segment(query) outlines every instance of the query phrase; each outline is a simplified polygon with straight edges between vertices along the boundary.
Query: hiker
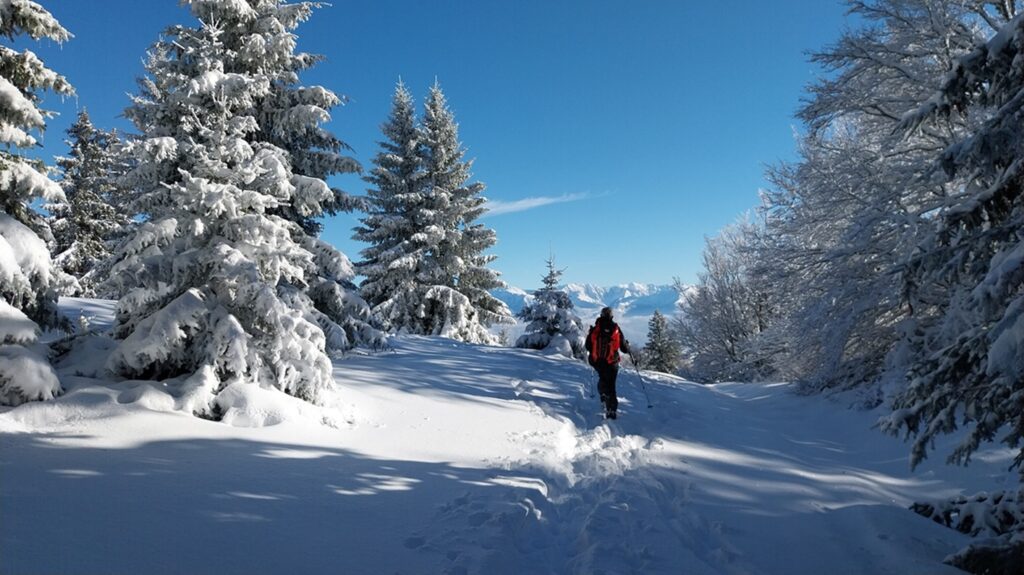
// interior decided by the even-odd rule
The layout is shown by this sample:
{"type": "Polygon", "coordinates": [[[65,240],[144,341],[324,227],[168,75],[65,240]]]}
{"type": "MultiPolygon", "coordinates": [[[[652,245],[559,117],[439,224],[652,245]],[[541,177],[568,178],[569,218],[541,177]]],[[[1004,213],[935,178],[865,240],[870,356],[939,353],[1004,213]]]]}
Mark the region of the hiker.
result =
{"type": "Polygon", "coordinates": [[[601,311],[600,316],[590,330],[585,343],[586,349],[589,353],[588,360],[590,364],[597,372],[599,377],[598,388],[601,400],[605,407],[605,414],[608,419],[616,419],[618,402],[616,394],[616,382],[620,358],[619,349],[628,354],[630,350],[629,345],[618,326],[613,320],[612,308],[604,307],[601,311]]]}

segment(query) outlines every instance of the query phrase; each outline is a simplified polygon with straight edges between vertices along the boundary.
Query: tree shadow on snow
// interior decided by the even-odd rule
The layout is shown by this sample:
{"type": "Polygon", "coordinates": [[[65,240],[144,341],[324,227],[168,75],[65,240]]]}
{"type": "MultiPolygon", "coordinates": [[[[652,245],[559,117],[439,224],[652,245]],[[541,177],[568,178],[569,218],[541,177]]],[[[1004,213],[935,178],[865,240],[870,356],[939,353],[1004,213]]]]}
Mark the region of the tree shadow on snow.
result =
{"type": "Polygon", "coordinates": [[[499,486],[496,470],[459,468],[443,463],[373,459],[349,450],[233,439],[199,439],[159,441],[114,449],[66,445],[77,436],[5,435],[0,451],[0,572],[12,574],[67,573],[404,573],[439,572],[428,564],[444,557],[421,553],[432,520],[450,501],[499,486]]]}
{"type": "MultiPolygon", "coordinates": [[[[353,356],[335,364],[335,376],[341,385],[382,385],[405,392],[445,396],[456,400],[490,402],[522,399],[522,390],[516,385],[522,381],[541,381],[554,383],[558,393],[566,396],[566,400],[573,396],[580,397],[592,371],[584,362],[561,357],[549,357],[530,350],[474,345],[434,337],[404,336],[395,341],[394,351],[368,356],[353,356]],[[375,369],[376,362],[386,362],[387,381],[381,379],[380,370],[375,369]]],[[[567,416],[573,413],[566,402],[564,408],[567,416]]]]}

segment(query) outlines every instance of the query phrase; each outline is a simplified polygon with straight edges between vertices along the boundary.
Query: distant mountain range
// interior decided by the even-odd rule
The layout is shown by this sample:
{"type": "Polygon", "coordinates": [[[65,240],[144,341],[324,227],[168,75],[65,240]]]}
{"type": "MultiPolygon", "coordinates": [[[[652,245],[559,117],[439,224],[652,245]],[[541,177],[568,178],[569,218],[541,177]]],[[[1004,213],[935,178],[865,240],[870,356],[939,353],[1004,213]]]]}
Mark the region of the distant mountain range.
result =
{"type": "Polygon", "coordinates": [[[649,284],[630,283],[609,287],[601,287],[588,284],[568,284],[563,288],[570,296],[577,308],[582,310],[590,308],[596,309],[598,313],[603,306],[612,307],[619,316],[650,316],[657,310],[666,315],[672,315],[678,307],[679,295],[674,286],[649,284]]]}
{"type": "MultiPolygon", "coordinates": [[[[616,320],[630,341],[641,346],[646,343],[649,319],[656,309],[668,317],[675,315],[680,296],[674,286],[650,284],[630,283],[607,287],[585,284],[571,283],[561,287],[573,301],[577,315],[588,325],[593,323],[604,306],[613,308],[616,320]]],[[[493,295],[507,304],[515,314],[532,299],[532,290],[528,291],[519,288],[511,287],[492,291],[493,295]]],[[[516,336],[523,331],[524,326],[520,325],[509,334],[516,336]]]]}

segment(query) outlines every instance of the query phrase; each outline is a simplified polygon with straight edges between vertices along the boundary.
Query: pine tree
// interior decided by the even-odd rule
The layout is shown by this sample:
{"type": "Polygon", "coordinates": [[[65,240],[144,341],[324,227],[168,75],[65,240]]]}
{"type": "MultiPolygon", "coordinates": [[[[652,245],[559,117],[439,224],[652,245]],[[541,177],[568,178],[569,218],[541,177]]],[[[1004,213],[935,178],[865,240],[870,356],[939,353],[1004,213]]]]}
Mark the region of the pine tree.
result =
{"type": "MultiPolygon", "coordinates": [[[[269,92],[254,98],[253,114],[258,126],[249,139],[270,143],[288,153],[292,173],[325,181],[332,175],[360,173],[361,167],[355,159],[347,155],[351,147],[322,125],[331,120],[331,110],[344,103],[344,98],[323,86],[305,86],[300,84],[300,74],[324,60],[323,56],[297,51],[297,36],[293,31],[310,18],[320,3],[305,1],[289,3],[284,0],[243,0],[234,8],[245,15],[230,27],[222,26],[220,39],[226,50],[225,67],[229,72],[266,75],[271,81],[269,92]]],[[[332,198],[320,203],[320,212],[313,213],[299,202],[282,203],[271,212],[299,224],[308,236],[317,236],[322,227],[318,220],[320,216],[363,207],[362,202],[337,188],[331,188],[332,198]]],[[[224,12],[224,0],[186,0],[192,7],[193,14],[203,22],[214,21],[224,12]]]]}
{"type": "Polygon", "coordinates": [[[504,303],[490,295],[489,290],[503,285],[496,273],[485,266],[495,258],[481,253],[496,242],[494,231],[473,222],[483,213],[482,183],[468,184],[470,163],[461,161],[464,153],[457,135],[457,127],[439,88],[435,85],[427,102],[425,117],[417,127],[412,97],[402,83],[398,83],[389,120],[382,127],[385,138],[374,161],[375,167],[366,179],[372,186],[368,193],[368,212],[354,238],[370,243],[358,268],[367,279],[361,286],[361,294],[372,305],[375,314],[389,331],[441,336],[476,343],[495,343],[497,338],[486,329],[494,323],[511,323],[511,315],[504,303]]]}
{"type": "Polygon", "coordinates": [[[558,288],[559,281],[565,270],[556,269],[553,256],[547,260],[548,273],[542,279],[542,287],[533,293],[533,299],[521,309],[517,315],[520,319],[528,323],[523,335],[516,340],[515,347],[540,350],[568,346],[572,356],[582,359],[586,356],[584,341],[584,326],[582,321],[574,312],[574,304],[566,292],[558,288]]]}
{"type": "MultiPolygon", "coordinates": [[[[249,140],[269,143],[287,152],[294,179],[308,178],[325,182],[333,175],[360,173],[359,162],[347,155],[350,146],[322,126],[331,119],[331,110],[343,103],[343,98],[323,86],[304,86],[299,83],[299,75],[323,60],[322,56],[297,51],[295,29],[310,17],[319,4],[312,2],[286,3],[282,0],[247,0],[252,13],[236,26],[225,30],[221,38],[230,55],[226,64],[228,70],[240,73],[263,74],[271,78],[269,93],[255,99],[253,115],[259,127],[249,140]]],[[[327,336],[328,350],[345,350],[358,345],[383,346],[385,336],[372,324],[370,308],[358,295],[354,282],[355,271],[347,257],[317,237],[322,230],[321,217],[364,207],[362,201],[337,188],[329,188],[333,197],[320,201],[318,210],[310,210],[299,195],[271,209],[270,213],[300,224],[292,239],[315,254],[316,273],[308,278],[302,289],[312,305],[310,313],[327,336]]],[[[201,19],[218,16],[216,3],[193,2],[196,15],[201,19]]]]}
{"type": "Polygon", "coordinates": [[[70,153],[57,161],[63,173],[61,185],[67,200],[48,204],[47,209],[51,214],[50,223],[54,237],[55,264],[64,272],[76,278],[78,289],[71,293],[90,297],[94,296],[98,268],[110,255],[109,243],[129,222],[128,218],[114,209],[109,202],[116,189],[114,168],[115,159],[110,148],[116,142],[111,135],[95,128],[91,122],[87,112],[83,110],[73,125],[68,129],[70,153]]]}
{"type": "Polygon", "coordinates": [[[1005,433],[1000,440],[1011,448],[1020,448],[1013,465],[1024,471],[1024,199],[1024,130],[1020,127],[1024,109],[1024,75],[1019,64],[1024,56],[1024,13],[1015,15],[1007,4],[1002,11],[1009,21],[988,40],[960,58],[947,75],[938,93],[925,101],[916,113],[906,115],[902,126],[906,131],[930,130],[947,124],[949,117],[969,117],[983,109],[985,120],[950,145],[935,159],[949,181],[968,175],[966,181],[945,198],[931,228],[902,274],[910,317],[903,326],[903,355],[909,370],[909,384],[896,399],[887,427],[892,431],[904,430],[916,436],[911,459],[915,464],[923,460],[938,434],[955,432],[960,425],[970,426],[961,444],[950,455],[951,462],[966,463],[980,444],[1005,433]]]}
{"type": "Polygon", "coordinates": [[[435,82],[427,99],[422,126],[427,213],[434,217],[422,230],[431,238],[432,248],[428,254],[427,269],[434,285],[427,293],[424,312],[433,333],[473,342],[493,343],[496,339],[485,329],[491,325],[512,322],[512,316],[506,305],[490,294],[490,290],[504,286],[497,273],[487,267],[496,257],[483,253],[497,242],[495,231],[475,222],[485,211],[484,184],[470,181],[472,161],[463,161],[465,152],[458,138],[458,126],[439,85],[435,82]]]}
{"type": "Polygon", "coordinates": [[[648,342],[644,349],[644,364],[650,369],[666,373],[674,373],[679,365],[681,354],[680,344],[671,333],[667,318],[656,309],[649,322],[648,342]]]}
{"type": "MultiPolygon", "coordinates": [[[[118,306],[114,333],[123,340],[107,362],[111,370],[129,377],[171,377],[187,375],[187,405],[199,413],[214,410],[217,392],[234,383],[254,383],[316,402],[333,383],[325,333],[307,289],[326,267],[338,278],[350,272],[347,261],[326,244],[306,234],[302,225],[280,213],[285,206],[298,207],[301,216],[315,218],[337,199],[324,180],[294,172],[291,152],[259,138],[261,103],[271,96],[281,74],[277,63],[291,61],[294,44],[289,18],[313,7],[307,3],[291,5],[269,0],[195,0],[190,3],[200,27],[172,26],[152,49],[139,93],[126,113],[141,134],[128,145],[135,164],[126,179],[134,185],[138,210],[147,220],[122,247],[112,271],[112,281],[128,289],[118,306]],[[267,65],[253,69],[251,60],[258,55],[267,65]]],[[[296,110],[294,121],[314,126],[323,117],[313,106],[296,110]]]]}
{"type": "MultiPolygon", "coordinates": [[[[42,61],[29,50],[20,52],[8,46],[0,46],[0,154],[0,404],[15,405],[25,401],[47,399],[61,393],[60,383],[46,359],[29,348],[37,339],[40,326],[51,327],[59,324],[55,285],[61,273],[53,267],[46,241],[53,240],[45,219],[32,209],[31,202],[40,199],[49,202],[61,201],[65,197],[59,186],[47,176],[47,167],[40,161],[25,158],[16,150],[34,147],[37,142],[32,132],[43,132],[49,113],[38,108],[41,90],[63,95],[74,94],[71,85],[61,76],[46,67],[42,61]]],[[[0,1],[0,34],[11,40],[22,35],[62,42],[72,37],[52,15],[37,3],[26,0],[0,1]]]]}
{"type": "Polygon", "coordinates": [[[127,220],[115,236],[115,239],[122,239],[130,235],[137,223],[135,216],[139,215],[134,205],[135,191],[129,184],[127,176],[134,170],[136,163],[130,143],[125,141],[126,137],[131,139],[131,135],[124,135],[115,128],[106,133],[106,146],[110,161],[108,183],[111,189],[106,199],[113,208],[127,220]]]}
{"type": "MultiPolygon", "coordinates": [[[[331,110],[342,104],[344,99],[322,85],[307,86],[299,84],[299,75],[323,60],[322,56],[297,51],[295,29],[309,18],[320,4],[313,2],[287,3],[283,0],[248,0],[248,15],[235,26],[223,29],[221,39],[228,53],[224,66],[230,72],[265,75],[271,79],[269,92],[254,99],[253,115],[259,128],[249,136],[249,141],[268,143],[286,152],[294,180],[300,184],[307,177],[313,182],[325,182],[333,175],[359,173],[362,167],[348,154],[350,147],[322,125],[331,120],[331,110]]],[[[372,323],[370,308],[358,295],[354,282],[355,271],[347,256],[317,237],[322,229],[319,218],[364,207],[362,201],[333,186],[330,190],[332,197],[319,201],[317,208],[311,210],[300,194],[268,211],[300,225],[293,235],[293,240],[315,255],[316,270],[301,288],[312,307],[309,312],[326,334],[328,350],[346,350],[357,345],[383,346],[385,337],[372,323]]],[[[202,22],[219,16],[217,2],[192,1],[193,11],[202,22]]]]}
{"type": "Polygon", "coordinates": [[[381,149],[373,160],[374,167],[364,179],[372,186],[367,192],[367,215],[361,219],[362,226],[356,228],[354,238],[371,245],[360,253],[364,259],[357,266],[358,272],[366,278],[360,287],[360,294],[368,302],[386,330],[393,332],[429,333],[417,313],[426,290],[423,276],[426,254],[430,246],[425,235],[417,227],[417,221],[424,217],[424,183],[422,167],[421,133],[417,127],[412,96],[400,81],[396,87],[389,119],[382,127],[384,141],[380,142],[381,149]]]}

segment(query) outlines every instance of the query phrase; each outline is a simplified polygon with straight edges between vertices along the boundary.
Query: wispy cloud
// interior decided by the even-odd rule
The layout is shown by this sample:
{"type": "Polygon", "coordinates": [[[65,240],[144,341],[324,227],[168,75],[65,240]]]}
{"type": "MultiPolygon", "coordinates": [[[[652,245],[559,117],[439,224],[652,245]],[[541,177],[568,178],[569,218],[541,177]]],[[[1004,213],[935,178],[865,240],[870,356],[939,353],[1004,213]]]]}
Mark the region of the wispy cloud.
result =
{"type": "Polygon", "coordinates": [[[533,197],[512,201],[489,200],[486,205],[488,211],[486,215],[498,215],[529,210],[553,204],[577,201],[589,198],[591,195],[587,193],[568,193],[560,196],[551,196],[533,197]]]}

